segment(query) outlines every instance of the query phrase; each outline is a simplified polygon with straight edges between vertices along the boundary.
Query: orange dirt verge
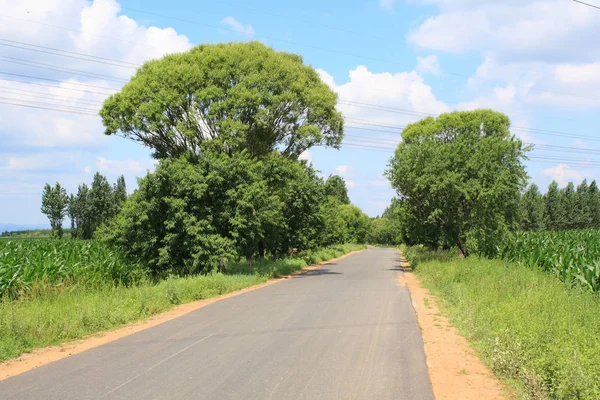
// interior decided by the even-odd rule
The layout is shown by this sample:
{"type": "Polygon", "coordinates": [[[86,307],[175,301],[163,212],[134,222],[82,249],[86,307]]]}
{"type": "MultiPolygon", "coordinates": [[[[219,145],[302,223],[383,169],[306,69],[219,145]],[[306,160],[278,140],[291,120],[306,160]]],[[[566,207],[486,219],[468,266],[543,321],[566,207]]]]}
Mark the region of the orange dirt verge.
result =
{"type": "Polygon", "coordinates": [[[61,344],[62,345],[36,349],[30,353],[26,353],[15,359],[0,363],[0,381],[20,374],[30,370],[88,350],[138,332],[158,325],[186,314],[218,301],[267,286],[320,267],[329,263],[334,262],[361,251],[359,250],[348,253],[343,256],[304,268],[292,274],[275,279],[234,292],[213,298],[179,305],[168,311],[117,329],[98,333],[82,339],[61,344]]]}
{"type": "Polygon", "coordinates": [[[464,337],[458,334],[456,328],[452,327],[447,318],[442,316],[436,305],[436,298],[430,294],[428,289],[422,287],[417,277],[413,274],[407,261],[402,256],[401,263],[405,276],[400,278],[400,285],[408,287],[411,294],[413,305],[416,311],[423,338],[429,373],[436,400],[502,399],[507,399],[506,390],[493,374],[479,359],[464,337]]]}

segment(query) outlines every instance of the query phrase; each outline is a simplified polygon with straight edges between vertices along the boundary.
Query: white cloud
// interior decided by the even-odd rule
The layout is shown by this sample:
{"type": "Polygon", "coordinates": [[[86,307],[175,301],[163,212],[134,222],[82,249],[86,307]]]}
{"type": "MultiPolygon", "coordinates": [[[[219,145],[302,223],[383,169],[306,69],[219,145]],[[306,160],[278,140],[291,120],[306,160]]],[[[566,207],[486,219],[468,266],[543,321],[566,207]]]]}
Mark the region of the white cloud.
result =
{"type": "Polygon", "coordinates": [[[83,169],[86,174],[90,174],[92,170],[91,166],[85,166],[84,169],[83,169]]]}
{"type": "Polygon", "coordinates": [[[386,10],[391,11],[393,8],[396,1],[397,0],[380,0],[379,3],[380,7],[386,10]]]}
{"type": "MultiPolygon", "coordinates": [[[[449,111],[450,107],[446,104],[436,99],[431,87],[424,83],[422,76],[417,71],[390,73],[372,73],[366,66],[360,65],[349,72],[349,82],[342,84],[337,84],[331,75],[322,69],[318,70],[323,81],[339,94],[340,101],[338,107],[346,119],[346,128],[357,129],[370,127],[363,122],[387,125],[405,125],[423,117],[422,113],[440,113],[449,111]],[[364,103],[407,110],[405,112],[395,113],[364,107],[364,103]]],[[[385,136],[372,131],[361,134],[370,136],[374,138],[380,137],[392,140],[393,129],[385,136]]],[[[398,139],[401,132],[400,127],[397,131],[398,139]]]]}
{"type": "Polygon", "coordinates": [[[312,163],[312,156],[309,150],[306,150],[300,154],[299,159],[307,161],[308,165],[312,163]]]}
{"type": "Polygon", "coordinates": [[[432,55],[425,57],[417,57],[418,64],[416,70],[418,72],[423,75],[430,74],[435,76],[439,76],[443,73],[438,59],[436,55],[432,55]]]}
{"type": "Polygon", "coordinates": [[[350,188],[354,188],[359,186],[359,184],[353,181],[349,180],[345,180],[345,182],[346,186],[350,188]]]}
{"type": "Polygon", "coordinates": [[[348,165],[340,165],[336,167],[335,170],[339,175],[343,176],[347,176],[350,172],[353,169],[348,165]]]}
{"type": "Polygon", "coordinates": [[[585,178],[592,178],[594,174],[591,174],[584,170],[573,169],[572,167],[567,164],[561,163],[555,167],[546,169],[543,171],[544,175],[549,176],[551,179],[556,180],[561,187],[566,185],[568,182],[572,181],[577,183],[585,178]]]}
{"type": "Polygon", "coordinates": [[[103,157],[98,157],[96,161],[96,166],[99,172],[113,175],[128,174],[141,174],[153,168],[155,164],[153,160],[143,162],[132,160],[110,160],[103,157]]]}
{"type": "Polygon", "coordinates": [[[424,2],[437,5],[440,11],[437,15],[430,17],[408,34],[408,41],[418,46],[446,52],[463,53],[471,51],[485,51],[492,48],[502,60],[527,61],[543,59],[547,61],[588,61],[600,48],[600,44],[596,39],[600,33],[600,14],[573,2],[560,0],[528,0],[490,1],[464,0],[460,1],[442,0],[425,0],[424,2]]]}
{"type": "Polygon", "coordinates": [[[231,29],[244,35],[244,36],[251,37],[255,35],[255,31],[252,25],[248,24],[244,25],[233,17],[232,16],[228,16],[221,21],[221,24],[227,25],[231,29]]]}
{"type": "Polygon", "coordinates": [[[369,180],[368,183],[370,186],[381,187],[391,187],[391,186],[389,181],[384,179],[379,179],[377,180],[369,180]]]}

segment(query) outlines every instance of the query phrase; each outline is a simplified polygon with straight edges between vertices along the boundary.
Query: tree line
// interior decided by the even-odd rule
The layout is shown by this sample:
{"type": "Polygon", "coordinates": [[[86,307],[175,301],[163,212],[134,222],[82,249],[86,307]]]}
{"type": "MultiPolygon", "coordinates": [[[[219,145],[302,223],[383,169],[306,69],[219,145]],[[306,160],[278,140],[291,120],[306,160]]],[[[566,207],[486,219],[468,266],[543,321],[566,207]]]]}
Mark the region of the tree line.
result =
{"type": "Polygon", "coordinates": [[[525,230],[562,230],[596,228],[600,228],[600,192],[595,180],[588,184],[585,178],[576,188],[573,182],[569,182],[564,188],[560,189],[556,181],[551,182],[546,193],[542,195],[537,185],[531,184],[521,196],[521,228],[525,230]]]}
{"type": "Polygon", "coordinates": [[[68,194],[65,188],[58,182],[53,186],[46,184],[43,190],[41,211],[49,218],[52,234],[55,238],[62,238],[64,233],[63,224],[65,217],[69,218],[71,222],[70,234],[72,238],[91,239],[94,233],[100,226],[116,216],[121,209],[128,196],[124,176],[121,175],[113,186],[109,183],[106,177],[96,172],[90,187],[84,183],[78,187],[77,193],[68,194]]]}

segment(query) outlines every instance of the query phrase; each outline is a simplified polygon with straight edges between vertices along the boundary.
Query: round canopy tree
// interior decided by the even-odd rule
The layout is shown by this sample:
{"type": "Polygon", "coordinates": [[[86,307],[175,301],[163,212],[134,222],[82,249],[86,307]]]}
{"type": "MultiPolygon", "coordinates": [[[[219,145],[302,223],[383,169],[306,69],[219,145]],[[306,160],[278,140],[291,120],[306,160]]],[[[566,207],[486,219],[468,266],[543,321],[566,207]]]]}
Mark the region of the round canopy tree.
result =
{"type": "Polygon", "coordinates": [[[276,149],[291,158],[296,158],[304,151],[313,145],[324,145],[338,148],[343,138],[343,118],[335,108],[338,96],[321,79],[313,68],[303,64],[301,56],[276,51],[258,42],[199,45],[185,53],[174,54],[145,63],[131,80],[121,91],[106,100],[100,113],[108,135],[118,134],[139,142],[153,149],[155,158],[177,157],[185,153],[200,155],[203,142],[209,141],[216,150],[230,153],[247,148],[251,155],[260,157],[276,149]]]}

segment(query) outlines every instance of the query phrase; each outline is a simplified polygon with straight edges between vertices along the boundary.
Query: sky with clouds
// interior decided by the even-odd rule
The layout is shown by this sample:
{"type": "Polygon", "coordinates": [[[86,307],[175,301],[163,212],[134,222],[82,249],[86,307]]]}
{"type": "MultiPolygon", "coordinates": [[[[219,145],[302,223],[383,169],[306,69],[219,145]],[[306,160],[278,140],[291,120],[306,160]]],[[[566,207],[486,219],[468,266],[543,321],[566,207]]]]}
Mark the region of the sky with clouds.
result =
{"type": "Polygon", "coordinates": [[[378,0],[355,2],[305,0],[299,3],[270,0],[210,2],[139,0],[0,0],[0,223],[45,224],[48,220],[39,212],[42,185],[59,181],[73,192],[81,182],[89,183],[97,170],[113,181],[123,173],[132,192],[136,179],[155,167],[149,150],[122,138],[105,136],[97,112],[104,98],[118,90],[144,61],[188,49],[200,43],[259,40],[276,49],[300,54],[339,95],[339,107],[346,119],[346,136],[342,150],[314,148],[302,155],[324,175],[340,174],[347,183],[351,200],[372,216],[380,214],[395,194],[382,174],[405,125],[424,117],[450,111],[485,107],[502,111],[511,117],[513,133],[535,146],[526,164],[529,175],[543,190],[553,178],[563,187],[569,181],[600,178],[600,136],[597,132],[600,94],[600,10],[567,0],[378,0]]]}

